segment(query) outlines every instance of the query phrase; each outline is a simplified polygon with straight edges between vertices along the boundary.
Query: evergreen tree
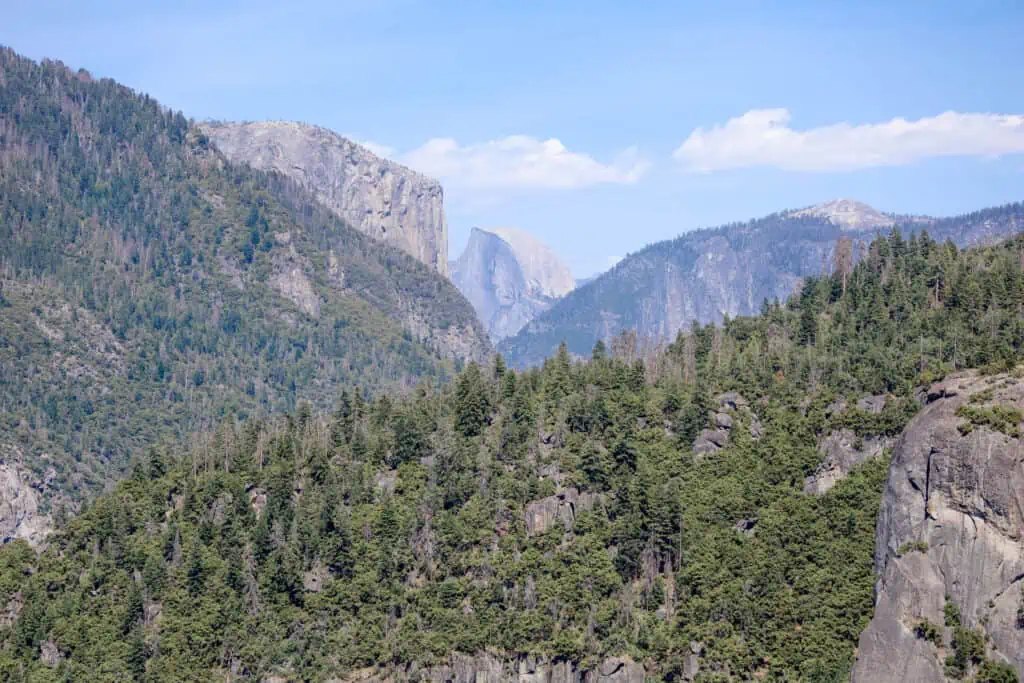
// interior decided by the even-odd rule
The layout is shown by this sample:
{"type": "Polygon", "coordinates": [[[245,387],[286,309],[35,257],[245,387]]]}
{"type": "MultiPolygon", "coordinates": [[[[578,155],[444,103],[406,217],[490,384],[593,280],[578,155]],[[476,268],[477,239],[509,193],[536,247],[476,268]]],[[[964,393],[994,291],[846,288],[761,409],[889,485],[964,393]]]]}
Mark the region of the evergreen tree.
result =
{"type": "Polygon", "coordinates": [[[479,367],[476,363],[471,363],[459,378],[456,385],[455,405],[456,415],[456,427],[463,436],[472,437],[479,435],[489,419],[490,411],[490,402],[479,367]]]}

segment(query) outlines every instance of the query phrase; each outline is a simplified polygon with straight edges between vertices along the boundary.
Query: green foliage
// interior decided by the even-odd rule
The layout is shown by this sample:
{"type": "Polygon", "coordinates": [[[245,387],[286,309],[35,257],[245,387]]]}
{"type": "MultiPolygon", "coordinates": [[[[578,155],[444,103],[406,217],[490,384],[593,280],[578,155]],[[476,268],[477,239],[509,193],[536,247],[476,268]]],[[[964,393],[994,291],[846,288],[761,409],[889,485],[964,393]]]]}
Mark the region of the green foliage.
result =
{"type": "Polygon", "coordinates": [[[96,80],[51,61],[37,64],[0,47],[0,290],[0,443],[15,443],[39,479],[53,466],[53,484],[75,498],[98,489],[156,443],[211,429],[223,419],[294,410],[304,400],[326,410],[343,385],[375,390],[412,384],[418,376],[442,382],[454,375],[453,363],[442,357],[437,334],[420,340],[403,328],[403,320],[435,330],[448,326],[484,351],[487,342],[470,306],[444,278],[396,249],[373,240],[348,227],[301,188],[282,177],[230,165],[183,115],[109,80],[96,80]],[[291,288],[310,291],[310,298],[288,297],[290,277],[306,278],[291,288]]]}
{"type": "Polygon", "coordinates": [[[981,406],[966,404],[957,408],[956,415],[969,421],[958,427],[960,433],[965,435],[971,432],[975,427],[983,426],[1002,433],[1013,438],[1020,437],[1020,424],[1024,417],[1020,410],[1008,405],[981,406]]]}
{"type": "Polygon", "coordinates": [[[914,630],[916,637],[932,642],[937,647],[942,647],[942,631],[940,627],[932,623],[926,619],[923,619],[915,626],[914,630]]]}
{"type": "MultiPolygon", "coordinates": [[[[957,367],[1010,359],[1022,350],[1020,242],[965,253],[922,238],[880,237],[852,273],[809,280],[789,305],[768,304],[760,317],[729,319],[721,327],[696,325],[662,353],[641,353],[633,336],[594,349],[588,362],[575,362],[566,344],[539,369],[517,372],[496,361],[491,372],[471,362],[452,384],[428,380],[398,396],[364,397],[374,375],[417,349],[404,337],[376,364],[361,365],[339,396],[337,388],[358,355],[336,364],[324,349],[356,332],[354,350],[390,323],[378,317],[335,317],[323,301],[319,320],[289,310],[292,324],[278,324],[260,283],[272,274],[279,229],[289,228],[293,247],[318,238],[294,217],[302,197],[246,170],[225,171],[183,121],[141,101],[136,106],[164,124],[159,135],[134,139],[140,149],[176,149],[171,140],[191,141],[193,152],[159,160],[203,181],[175,186],[190,209],[184,218],[158,212],[178,230],[141,239],[115,211],[121,230],[139,245],[139,272],[108,243],[86,240],[90,262],[110,259],[110,272],[81,293],[80,316],[110,326],[110,366],[139,349],[139,381],[104,375],[114,395],[81,391],[81,415],[104,413],[103,445],[115,456],[129,440],[143,450],[187,425],[206,428],[190,450],[154,448],[132,476],[95,501],[36,557],[19,542],[0,549],[0,589],[25,605],[15,623],[0,628],[0,671],[29,680],[222,680],[232,675],[327,680],[370,666],[431,665],[457,652],[527,653],[591,664],[616,654],[644,661],[652,675],[677,681],[694,642],[702,643],[708,676],[743,679],[836,681],[847,678],[856,642],[873,609],[875,527],[888,464],[885,457],[869,460],[821,497],[803,493],[804,480],[821,464],[817,443],[829,431],[847,426],[863,438],[898,432],[917,408],[913,387],[957,367]],[[723,411],[730,415],[729,441],[713,453],[693,454],[693,438],[723,411]],[[835,398],[889,393],[883,412],[826,410],[835,398]],[[118,314],[123,300],[109,294],[128,272],[145,307],[118,314]],[[241,292],[219,286],[221,256],[250,278],[241,292]],[[220,315],[196,280],[209,275],[209,290],[232,295],[220,315]],[[188,234],[191,259],[154,256],[188,234]],[[39,657],[44,642],[65,656],[52,670],[39,657]],[[181,406],[186,396],[219,419],[203,421],[181,406]],[[159,298],[159,284],[182,288],[182,295],[159,298]],[[286,406],[291,416],[270,420],[260,414],[286,406]],[[248,420],[220,419],[249,411],[248,420]]],[[[18,230],[16,266],[63,283],[53,301],[3,293],[20,315],[0,320],[25,332],[69,293],[66,264],[18,230]]],[[[82,440],[57,428],[63,403],[25,381],[3,385],[35,427],[7,424],[82,440]]],[[[964,675],[984,666],[984,640],[963,627],[956,629],[950,670],[964,675]]],[[[139,201],[171,198],[140,181],[139,201]]],[[[445,365],[429,361],[421,373],[443,380],[445,365]]],[[[428,278],[417,285],[443,294],[428,278]]],[[[101,88],[89,102],[108,103],[101,88]]],[[[918,542],[900,552],[928,551],[918,542]]],[[[935,626],[921,629],[933,643],[935,626]]]]}
{"type": "Polygon", "coordinates": [[[983,662],[974,678],[975,683],[1019,683],[1019,679],[1016,668],[1003,662],[998,662],[990,659],[983,662]]]}
{"type": "Polygon", "coordinates": [[[483,429],[487,422],[490,411],[490,402],[478,364],[471,363],[466,370],[458,379],[455,398],[456,404],[456,427],[463,436],[470,437],[477,436],[483,429]]]}
{"type": "Polygon", "coordinates": [[[964,677],[972,666],[982,663],[985,659],[985,640],[982,632],[962,626],[955,629],[952,641],[953,653],[946,658],[946,676],[959,679],[964,677]]]}
{"type": "Polygon", "coordinates": [[[744,223],[691,231],[677,238],[653,244],[625,258],[609,272],[566,295],[500,347],[512,367],[538,363],[565,341],[573,354],[587,357],[597,338],[611,331],[636,329],[653,334],[661,320],[651,312],[664,308],[668,290],[687,292],[701,321],[718,320],[719,310],[714,304],[716,290],[724,286],[739,302],[743,316],[770,311],[781,292],[791,292],[793,278],[806,278],[798,306],[791,310],[796,322],[787,341],[818,350],[822,369],[832,365],[826,359],[838,353],[833,364],[846,368],[859,364],[859,372],[896,381],[925,369],[942,374],[937,365],[988,368],[1000,372],[1010,369],[1009,347],[1019,348],[1019,323],[1010,314],[1021,294],[1019,266],[1010,259],[996,264],[989,278],[977,281],[957,251],[964,246],[1009,237],[1019,232],[1024,213],[1024,204],[1019,202],[923,224],[914,220],[898,226],[899,243],[889,234],[891,245],[863,248],[873,235],[867,232],[851,236],[859,244],[849,244],[849,262],[859,261],[857,268],[836,267],[833,277],[818,277],[830,259],[835,264],[836,246],[852,234],[825,218],[780,213],[744,223]],[[722,255],[730,264],[736,260],[750,266],[749,280],[715,272],[710,280],[696,274],[696,265],[704,254],[722,255]],[[849,293],[854,291],[839,317],[826,313],[836,298],[849,293]],[[712,301],[701,300],[706,292],[712,301]]]}
{"type": "Polygon", "coordinates": [[[950,600],[949,596],[946,596],[946,600],[944,604],[944,621],[946,626],[952,628],[958,628],[962,625],[960,607],[954,602],[950,600]]]}
{"type": "Polygon", "coordinates": [[[450,387],[421,386],[401,399],[381,397],[366,406],[359,392],[343,391],[329,417],[303,406],[287,420],[224,422],[185,455],[153,449],[139,471],[74,519],[38,560],[20,543],[0,549],[3,586],[33,600],[13,629],[0,632],[12,662],[32,676],[91,681],[145,676],[154,680],[219,680],[229,661],[260,677],[279,671],[316,681],[367,666],[438,662],[454,651],[532,652],[586,662],[624,653],[646,660],[657,675],[672,676],[693,641],[704,642],[708,660],[749,675],[765,665],[775,678],[832,678],[846,669],[872,606],[872,550],[878,502],[887,467],[884,459],[872,460],[821,498],[802,494],[803,477],[817,466],[816,435],[800,412],[801,391],[782,390],[772,378],[772,397],[756,406],[763,426],[759,440],[750,436],[748,420],[737,414],[731,443],[701,462],[675,430],[673,415],[689,411],[705,422],[723,385],[681,383],[671,370],[648,382],[643,364],[605,355],[582,365],[561,354],[540,371],[485,373],[472,363],[450,387]],[[574,477],[591,502],[577,500],[568,530],[560,521],[542,533],[526,534],[526,505],[562,493],[574,477]],[[53,671],[39,660],[40,645],[50,639],[66,657],[53,671]],[[734,530],[738,519],[757,519],[756,534],[742,537],[734,530]]]}
{"type": "Polygon", "coordinates": [[[923,541],[908,541],[900,546],[897,552],[897,556],[903,556],[914,552],[921,553],[927,553],[929,548],[928,542],[923,541]]]}

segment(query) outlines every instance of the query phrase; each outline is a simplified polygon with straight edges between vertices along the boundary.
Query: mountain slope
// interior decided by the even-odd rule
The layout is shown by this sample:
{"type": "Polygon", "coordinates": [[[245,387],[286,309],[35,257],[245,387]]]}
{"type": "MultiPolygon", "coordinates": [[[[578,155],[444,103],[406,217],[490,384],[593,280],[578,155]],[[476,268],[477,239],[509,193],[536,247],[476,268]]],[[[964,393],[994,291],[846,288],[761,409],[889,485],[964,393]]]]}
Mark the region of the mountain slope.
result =
{"type": "Polygon", "coordinates": [[[488,330],[492,340],[497,341],[514,334],[528,322],[574,288],[575,281],[570,270],[549,247],[524,231],[508,228],[488,230],[473,228],[466,248],[451,268],[452,281],[471,303],[488,330]]]}
{"type": "MultiPolygon", "coordinates": [[[[970,252],[899,235],[876,240],[856,268],[808,282],[786,305],[697,330],[644,359],[629,336],[595,346],[588,362],[574,362],[563,348],[541,368],[521,373],[471,364],[453,385],[420,388],[400,400],[382,396],[370,404],[345,391],[330,416],[301,409],[287,418],[221,425],[177,459],[158,449],[123,482],[73,520],[38,557],[19,541],[0,548],[0,678],[15,680],[489,681],[819,681],[846,681],[874,606],[874,559],[905,539],[900,530],[875,548],[876,529],[912,530],[924,514],[921,458],[931,452],[927,424],[937,410],[932,392],[917,390],[959,367],[976,365],[992,376],[991,390],[951,435],[979,445],[1008,444],[1018,425],[990,403],[1021,392],[1008,375],[1024,351],[1022,240],[970,252]],[[804,493],[805,479],[829,464],[825,442],[846,431],[864,441],[865,456],[820,496],[804,493]],[[909,475],[919,486],[903,488],[914,502],[910,528],[897,506],[882,507],[883,487],[909,475]],[[900,435],[893,463],[866,444],[900,435]]],[[[982,521],[1005,530],[1019,467],[1013,444],[985,463],[985,449],[933,453],[940,465],[933,511],[947,519],[980,505],[994,513],[982,521]]],[[[928,550],[928,560],[965,570],[946,579],[971,628],[990,609],[1003,620],[1014,596],[1007,590],[986,608],[989,591],[968,595],[980,575],[1014,579],[1022,549],[995,534],[984,536],[1012,562],[975,562],[970,554],[928,550]]],[[[972,543],[974,525],[957,523],[931,532],[960,549],[972,543]]],[[[986,643],[975,640],[963,673],[982,667],[986,643]]],[[[920,545],[899,550],[904,566],[923,566],[920,545]]],[[[899,651],[885,661],[886,671],[901,671],[899,651]]]]}
{"type": "Polygon", "coordinates": [[[300,400],[329,405],[342,382],[372,388],[412,384],[418,377],[446,378],[454,362],[485,357],[490,347],[471,307],[450,283],[409,256],[354,231],[289,179],[231,165],[187,119],[109,80],[98,81],[55,62],[36,63],[0,49],[0,395],[0,443],[16,450],[24,481],[44,481],[46,496],[59,491],[75,501],[124,469],[131,455],[165,437],[175,439],[229,416],[292,409],[300,400]]]}
{"type": "MultiPolygon", "coordinates": [[[[624,330],[636,330],[643,339],[670,339],[693,321],[704,323],[759,311],[763,301],[787,298],[805,277],[822,273],[836,266],[836,246],[842,239],[846,259],[858,260],[877,230],[889,231],[882,223],[896,220],[858,203],[842,200],[799,211],[780,213],[746,223],[690,232],[673,240],[655,244],[625,258],[610,271],[566,296],[499,346],[513,365],[537,364],[564,341],[573,353],[586,354],[597,339],[608,339],[624,330]]],[[[993,243],[1024,228],[1024,204],[1013,204],[946,219],[901,218],[900,229],[906,234],[926,229],[937,241],[951,240],[960,247],[993,243]]]]}
{"type": "Polygon", "coordinates": [[[249,164],[258,169],[279,172],[299,182],[350,225],[370,236],[396,246],[442,274],[447,276],[448,254],[447,226],[443,206],[443,191],[439,183],[399,164],[379,157],[368,149],[324,128],[295,122],[203,122],[200,127],[232,162],[249,164]]]}

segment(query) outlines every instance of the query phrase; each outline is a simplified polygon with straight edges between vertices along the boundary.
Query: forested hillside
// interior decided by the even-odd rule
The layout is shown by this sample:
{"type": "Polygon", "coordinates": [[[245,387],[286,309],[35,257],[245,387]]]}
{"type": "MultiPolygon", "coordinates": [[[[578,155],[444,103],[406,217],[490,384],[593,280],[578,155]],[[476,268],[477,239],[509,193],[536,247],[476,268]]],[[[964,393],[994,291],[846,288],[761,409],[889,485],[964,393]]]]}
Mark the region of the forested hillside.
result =
{"type": "MultiPolygon", "coordinates": [[[[799,286],[803,278],[823,275],[834,263],[838,244],[846,257],[856,261],[866,253],[866,247],[879,232],[878,219],[887,217],[875,212],[875,220],[851,226],[812,207],[806,210],[783,212],[752,221],[686,233],[677,238],[654,244],[626,257],[611,270],[565,296],[523,328],[516,336],[503,340],[498,348],[515,368],[540,363],[564,340],[573,354],[585,355],[597,339],[607,340],[625,330],[636,329],[644,338],[669,339],[696,319],[699,323],[720,322],[724,316],[755,315],[763,300],[787,299],[799,286]]],[[[1015,203],[948,218],[890,217],[906,239],[926,229],[936,241],[952,240],[959,248],[992,244],[1024,230],[1024,204],[1015,203]]],[[[863,205],[862,210],[875,211],[863,205]]]]}
{"type": "Polygon", "coordinates": [[[874,529],[887,465],[885,452],[844,473],[822,496],[804,492],[823,460],[822,438],[846,429],[863,443],[897,434],[919,407],[919,387],[959,367],[1014,371],[1024,340],[1024,241],[964,252],[924,237],[907,240],[896,234],[874,241],[857,267],[843,260],[829,277],[810,279],[787,306],[766,305],[761,315],[694,329],[663,350],[642,352],[629,335],[594,347],[591,361],[574,363],[564,347],[541,368],[517,373],[498,359],[485,368],[472,363],[451,387],[423,385],[407,399],[362,400],[359,392],[339,391],[334,412],[320,416],[303,407],[286,419],[226,422],[181,456],[156,448],[135,463],[132,476],[67,525],[38,557],[19,541],[0,549],[0,595],[8,616],[0,629],[0,675],[11,681],[343,680],[352,677],[449,680],[441,666],[463,652],[459,666],[469,673],[493,660],[518,662],[530,672],[565,664],[583,669],[632,661],[649,677],[670,680],[846,681],[858,636],[872,616],[874,529]]]}
{"type": "Polygon", "coordinates": [[[0,48],[0,456],[29,468],[39,487],[76,497],[119,472],[142,446],[213,427],[222,418],[294,410],[301,400],[327,407],[344,385],[359,389],[410,386],[424,376],[438,382],[453,375],[455,364],[487,356],[490,346],[468,302],[444,278],[393,247],[372,240],[349,227],[286,178],[231,165],[185,117],[115,83],[49,61],[39,64],[0,48]]]}

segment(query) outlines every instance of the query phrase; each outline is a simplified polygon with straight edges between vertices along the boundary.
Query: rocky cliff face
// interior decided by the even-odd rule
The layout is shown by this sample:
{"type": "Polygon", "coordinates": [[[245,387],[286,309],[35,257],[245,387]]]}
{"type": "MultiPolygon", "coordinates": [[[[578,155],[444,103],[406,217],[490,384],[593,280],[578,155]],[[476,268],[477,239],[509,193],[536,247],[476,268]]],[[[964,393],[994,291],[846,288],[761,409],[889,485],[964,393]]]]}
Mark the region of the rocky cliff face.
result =
{"type": "Polygon", "coordinates": [[[466,248],[451,269],[452,280],[471,303],[486,327],[492,340],[497,341],[516,333],[528,322],[574,288],[575,281],[570,270],[551,249],[529,234],[515,229],[484,230],[474,227],[466,248]]]}
{"type": "Polygon", "coordinates": [[[578,515],[585,511],[589,511],[602,500],[599,494],[587,492],[580,493],[576,488],[570,487],[559,492],[555,495],[527,503],[524,512],[524,520],[528,536],[535,536],[544,533],[560,524],[567,530],[571,529],[578,515]]]}
{"type": "Polygon", "coordinates": [[[1010,664],[1024,677],[1024,496],[1024,469],[1020,436],[1021,410],[1024,406],[1024,381],[1003,375],[985,378],[971,372],[949,378],[928,390],[926,407],[910,422],[895,447],[877,526],[875,566],[877,574],[875,614],[861,637],[852,682],[945,682],[944,659],[954,649],[952,625],[944,612],[959,612],[963,625],[984,633],[983,653],[989,660],[1010,664]],[[930,634],[922,623],[938,626],[930,634]]]}
{"type": "Polygon", "coordinates": [[[317,199],[340,216],[351,226],[370,236],[397,246],[442,274],[447,274],[447,227],[443,206],[443,192],[439,183],[399,164],[379,157],[367,149],[327,129],[306,124],[290,122],[251,122],[239,123],[209,122],[200,127],[232,161],[245,162],[258,169],[277,171],[298,181],[316,195],[317,199]]]}
{"type": "Polygon", "coordinates": [[[498,348],[514,365],[523,366],[539,363],[565,341],[573,353],[587,356],[597,339],[607,340],[625,330],[636,330],[641,339],[671,339],[694,321],[705,323],[758,312],[764,299],[786,299],[804,278],[831,269],[837,243],[848,241],[854,259],[859,258],[875,235],[896,226],[907,235],[926,229],[936,241],[951,239],[961,247],[990,243],[1024,229],[1024,204],[1015,204],[948,219],[889,216],[853,200],[836,200],[812,208],[775,214],[755,221],[688,233],[674,240],[657,243],[623,259],[613,269],[563,297],[498,348]]]}
{"type": "Polygon", "coordinates": [[[52,518],[41,510],[44,493],[49,486],[47,478],[40,479],[34,476],[21,465],[22,457],[18,448],[0,446],[0,452],[3,456],[0,460],[0,544],[16,539],[24,539],[37,548],[52,531],[52,518]]]}
{"type": "MultiPolygon", "coordinates": [[[[407,681],[425,681],[431,683],[644,683],[646,671],[642,665],[627,658],[609,658],[590,668],[585,668],[573,662],[564,660],[549,660],[542,657],[524,655],[510,658],[499,658],[491,654],[481,654],[476,656],[452,655],[446,664],[426,667],[413,666],[406,669],[387,671],[369,669],[354,677],[344,679],[348,683],[403,683],[407,681]]],[[[342,683],[342,679],[334,679],[331,683],[342,683]]],[[[285,678],[269,679],[283,682],[285,678]]]]}

